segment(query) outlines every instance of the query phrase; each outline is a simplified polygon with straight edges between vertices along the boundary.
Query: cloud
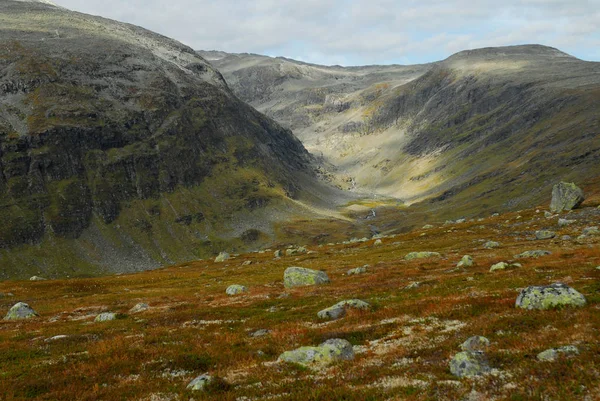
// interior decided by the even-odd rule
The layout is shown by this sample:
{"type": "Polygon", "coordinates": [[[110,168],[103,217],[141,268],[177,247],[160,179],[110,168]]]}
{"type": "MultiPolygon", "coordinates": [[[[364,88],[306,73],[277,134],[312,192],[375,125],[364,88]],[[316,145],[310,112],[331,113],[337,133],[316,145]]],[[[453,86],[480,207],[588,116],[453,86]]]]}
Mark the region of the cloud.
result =
{"type": "Polygon", "coordinates": [[[173,0],[169,2],[151,0],[54,0],[58,4],[71,9],[135,24],[177,39],[194,48],[278,55],[324,64],[361,64],[416,63],[434,61],[445,58],[458,51],[471,48],[531,43],[539,43],[555,47],[586,60],[598,60],[600,35],[600,0],[506,0],[502,2],[495,0],[259,0],[173,0]]]}

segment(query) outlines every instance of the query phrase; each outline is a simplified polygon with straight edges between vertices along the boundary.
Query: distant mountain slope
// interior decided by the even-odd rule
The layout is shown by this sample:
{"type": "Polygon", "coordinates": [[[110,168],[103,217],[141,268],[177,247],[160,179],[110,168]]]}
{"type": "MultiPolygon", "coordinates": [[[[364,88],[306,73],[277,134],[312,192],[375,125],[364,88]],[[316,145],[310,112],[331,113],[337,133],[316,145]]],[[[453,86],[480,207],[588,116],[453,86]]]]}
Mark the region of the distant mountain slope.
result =
{"type": "Polygon", "coordinates": [[[445,215],[475,214],[496,209],[519,209],[545,200],[552,184],[561,179],[578,181],[583,186],[598,181],[600,156],[600,63],[582,61],[552,48],[538,45],[489,48],[461,52],[441,62],[423,66],[355,67],[351,68],[311,66],[289,60],[249,55],[213,55],[211,62],[221,70],[234,91],[241,97],[294,131],[309,150],[334,166],[348,186],[364,191],[398,197],[408,203],[425,202],[421,205],[430,212],[445,215]]]}
{"type": "Polygon", "coordinates": [[[0,278],[37,274],[58,275],[137,270],[195,258],[226,249],[248,248],[264,242],[272,223],[303,209],[294,199],[310,194],[314,186],[310,156],[293,134],[234,97],[219,72],[190,49],[177,42],[137,27],[70,11],[40,2],[0,1],[0,222],[0,278]]]}

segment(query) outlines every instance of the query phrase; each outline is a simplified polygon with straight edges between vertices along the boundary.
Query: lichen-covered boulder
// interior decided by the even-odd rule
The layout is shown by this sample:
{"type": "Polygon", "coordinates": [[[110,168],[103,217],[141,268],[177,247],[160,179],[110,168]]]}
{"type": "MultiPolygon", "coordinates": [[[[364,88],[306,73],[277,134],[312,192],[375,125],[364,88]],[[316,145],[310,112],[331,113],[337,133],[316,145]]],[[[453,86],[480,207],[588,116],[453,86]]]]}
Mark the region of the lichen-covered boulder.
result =
{"type": "Polygon", "coordinates": [[[129,313],[132,314],[140,313],[146,311],[150,308],[148,304],[146,303],[139,303],[137,304],[129,310],[129,313]]]}
{"type": "Polygon", "coordinates": [[[561,283],[557,283],[547,286],[531,286],[523,289],[517,298],[516,303],[516,307],[530,310],[534,309],[543,310],[564,307],[581,307],[586,304],[586,300],[584,296],[573,288],[561,283]]]}
{"type": "Polygon", "coordinates": [[[230,259],[230,254],[226,252],[222,252],[215,258],[215,262],[217,263],[221,263],[229,259],[230,259]]]}
{"type": "Polygon", "coordinates": [[[284,286],[287,288],[326,284],[330,282],[328,275],[324,272],[300,267],[288,267],[284,273],[284,286]]]}
{"type": "Polygon", "coordinates": [[[491,369],[483,353],[477,352],[463,351],[455,355],[450,362],[450,370],[452,374],[461,378],[478,376],[490,372],[491,369]]]}
{"type": "Polygon", "coordinates": [[[98,315],[96,317],[94,321],[97,322],[103,322],[116,320],[117,317],[116,313],[109,312],[105,312],[98,315]]]}
{"type": "Polygon", "coordinates": [[[488,249],[492,249],[500,247],[501,244],[499,242],[493,241],[488,241],[484,244],[484,248],[488,249]]]}
{"type": "Polygon", "coordinates": [[[340,306],[346,308],[351,308],[365,310],[369,310],[372,306],[368,303],[359,299],[351,299],[349,300],[345,300],[337,303],[335,306],[340,306]]]}
{"type": "Polygon", "coordinates": [[[346,308],[342,306],[336,305],[333,306],[325,309],[318,312],[317,315],[320,319],[336,320],[341,318],[345,316],[346,314],[346,308]]]}
{"type": "Polygon", "coordinates": [[[540,230],[535,232],[535,238],[538,240],[544,240],[551,239],[555,238],[556,234],[555,232],[548,230],[540,230]]]}
{"type": "Polygon", "coordinates": [[[367,268],[364,266],[362,267],[358,267],[347,271],[347,275],[354,275],[363,274],[367,272],[367,268]]]}
{"type": "Polygon", "coordinates": [[[537,258],[548,255],[552,254],[552,252],[545,250],[532,250],[530,251],[526,251],[520,254],[516,255],[515,254],[515,258],[537,258]]]}
{"type": "Polygon", "coordinates": [[[8,312],[4,318],[4,320],[21,320],[33,318],[39,316],[36,311],[27,304],[23,302],[19,302],[13,306],[8,312]]]}
{"type": "Polygon", "coordinates": [[[498,271],[505,270],[510,266],[508,263],[504,262],[500,262],[495,264],[490,267],[489,271],[492,272],[498,271]]]}
{"type": "Polygon", "coordinates": [[[199,376],[194,379],[188,384],[187,389],[194,391],[201,391],[205,389],[206,385],[210,383],[213,379],[210,375],[206,374],[204,374],[199,376]]]}
{"type": "Polygon", "coordinates": [[[248,289],[246,286],[234,284],[235,285],[230,285],[226,290],[226,294],[230,296],[238,295],[244,293],[248,291],[248,289]]]}
{"type": "Polygon", "coordinates": [[[352,345],[348,341],[341,339],[330,339],[323,343],[317,347],[302,347],[295,350],[285,352],[279,356],[278,361],[299,364],[305,366],[324,366],[338,361],[354,359],[354,353],[352,345]]]}
{"type": "Polygon", "coordinates": [[[569,357],[570,356],[574,356],[579,355],[579,349],[575,346],[569,345],[553,349],[549,349],[542,352],[537,355],[537,359],[540,361],[554,361],[562,355],[569,357]]]}
{"type": "Polygon", "coordinates": [[[560,182],[553,187],[551,204],[550,205],[550,211],[554,213],[571,210],[576,208],[585,200],[583,191],[573,183],[560,182]]]}
{"type": "Polygon", "coordinates": [[[441,257],[440,253],[436,252],[411,252],[405,256],[405,260],[409,260],[420,259],[428,258],[441,257]]]}
{"type": "Polygon", "coordinates": [[[474,262],[473,258],[469,255],[466,255],[462,257],[462,259],[458,262],[457,267],[459,268],[468,267],[472,267],[474,263],[474,262]]]}
{"type": "Polygon", "coordinates": [[[486,350],[490,345],[490,341],[486,338],[482,336],[473,336],[468,339],[462,344],[460,348],[464,351],[475,352],[482,352],[486,350]]]}

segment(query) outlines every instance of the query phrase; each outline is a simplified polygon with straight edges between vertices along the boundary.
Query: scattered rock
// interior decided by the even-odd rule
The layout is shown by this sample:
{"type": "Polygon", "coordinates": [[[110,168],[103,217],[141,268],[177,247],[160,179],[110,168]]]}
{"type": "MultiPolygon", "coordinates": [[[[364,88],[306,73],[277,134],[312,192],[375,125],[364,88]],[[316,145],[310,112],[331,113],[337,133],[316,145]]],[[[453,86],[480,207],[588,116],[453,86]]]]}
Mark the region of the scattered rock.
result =
{"type": "Polygon", "coordinates": [[[260,329],[256,331],[251,333],[250,336],[250,337],[257,338],[267,336],[270,332],[270,330],[264,329],[260,329]]]}
{"type": "Polygon", "coordinates": [[[535,309],[541,310],[564,307],[581,307],[586,304],[586,300],[584,296],[573,288],[561,283],[557,283],[547,286],[531,286],[523,289],[517,298],[516,303],[516,307],[530,310],[535,309]]]}
{"type": "Polygon", "coordinates": [[[250,261],[244,261],[242,264],[242,266],[248,266],[252,264],[254,262],[250,261]]]}
{"type": "Polygon", "coordinates": [[[343,339],[330,339],[323,343],[317,347],[302,347],[295,350],[285,352],[279,356],[278,361],[283,362],[294,363],[306,366],[321,366],[328,365],[337,361],[354,359],[354,353],[352,345],[347,341],[343,339]]]}
{"type": "Polygon", "coordinates": [[[556,233],[552,231],[548,230],[540,230],[535,232],[535,238],[538,240],[545,240],[554,238],[556,235],[556,233]]]}
{"type": "Polygon", "coordinates": [[[32,309],[29,305],[23,302],[19,302],[13,306],[8,312],[4,319],[8,321],[11,320],[21,320],[33,318],[39,316],[36,311],[32,309]]]}
{"type": "Polygon", "coordinates": [[[44,340],[44,342],[52,342],[61,340],[69,338],[69,336],[67,335],[57,335],[52,337],[51,337],[44,340]]]}
{"type": "Polygon", "coordinates": [[[550,205],[550,211],[554,213],[558,213],[562,211],[568,211],[577,208],[584,200],[584,194],[582,190],[573,183],[560,182],[553,187],[551,204],[550,205]]]}
{"type": "Polygon", "coordinates": [[[33,276],[28,280],[33,281],[45,281],[48,279],[38,276],[33,276]]]}
{"type": "Polygon", "coordinates": [[[274,253],[274,257],[277,258],[281,258],[283,256],[283,252],[280,250],[276,250],[274,253]]]}
{"type": "Polygon", "coordinates": [[[230,285],[226,290],[226,294],[231,296],[238,295],[243,293],[248,292],[248,288],[246,286],[234,284],[235,285],[230,285]]]}
{"type": "Polygon", "coordinates": [[[579,349],[575,346],[569,345],[553,349],[549,349],[542,352],[537,355],[537,359],[540,361],[554,361],[559,358],[561,354],[565,356],[574,356],[579,355],[579,349]]]}
{"type": "Polygon", "coordinates": [[[537,258],[548,255],[552,254],[552,252],[545,250],[532,250],[530,251],[526,251],[520,254],[516,255],[515,254],[515,258],[537,258]]]}
{"type": "Polygon", "coordinates": [[[575,220],[571,220],[560,218],[558,221],[558,223],[559,227],[563,227],[567,226],[576,222],[575,220]]]}
{"type": "Polygon", "coordinates": [[[340,302],[333,306],[340,306],[346,308],[351,308],[365,310],[369,310],[372,306],[368,303],[359,299],[351,299],[349,300],[345,300],[340,302]]]}
{"type": "Polygon", "coordinates": [[[307,249],[304,247],[300,247],[296,248],[291,248],[286,250],[286,256],[292,256],[301,254],[305,254],[307,253],[307,249]]]}
{"type": "Polygon", "coordinates": [[[230,259],[230,254],[226,252],[222,252],[215,258],[215,262],[217,263],[221,263],[225,261],[230,259]]]}
{"type": "Polygon", "coordinates": [[[562,241],[568,241],[572,240],[572,237],[568,235],[563,235],[561,238],[562,241]]]}
{"type": "Polygon", "coordinates": [[[194,379],[188,384],[187,389],[189,389],[193,391],[201,391],[205,389],[206,385],[213,381],[213,378],[207,374],[204,374],[199,376],[194,379]]]}
{"type": "Polygon", "coordinates": [[[551,213],[547,211],[546,212],[545,210],[544,215],[547,219],[554,217],[555,216],[551,213]]]}
{"type": "Polygon", "coordinates": [[[377,239],[374,243],[374,246],[379,246],[383,245],[383,243],[381,239],[377,239]]]}
{"type": "Polygon", "coordinates": [[[423,225],[423,229],[430,229],[434,228],[434,226],[429,224],[428,224],[424,226],[423,225]]]}
{"type": "Polygon", "coordinates": [[[461,378],[478,376],[490,372],[491,369],[483,353],[479,352],[462,351],[455,355],[450,362],[450,370],[453,375],[461,378]]]}
{"type": "Polygon", "coordinates": [[[149,310],[150,306],[146,303],[139,303],[137,304],[129,310],[129,313],[132,314],[140,313],[145,311],[149,310]]]}
{"type": "Polygon", "coordinates": [[[419,282],[412,282],[406,286],[405,289],[407,290],[419,288],[421,285],[421,283],[419,282]]]}
{"type": "Polygon", "coordinates": [[[96,316],[96,317],[94,321],[96,322],[100,322],[111,321],[116,320],[117,316],[116,313],[108,312],[104,313],[102,313],[96,316]]]}
{"type": "Polygon", "coordinates": [[[317,316],[321,319],[336,320],[341,318],[345,316],[346,315],[346,311],[345,307],[337,305],[333,306],[325,309],[318,312],[317,316]]]}
{"type": "Polygon", "coordinates": [[[326,284],[330,282],[328,276],[325,272],[299,267],[290,267],[285,270],[284,277],[284,284],[286,288],[296,287],[301,286],[306,286],[326,284]]]}
{"type": "Polygon", "coordinates": [[[405,260],[409,260],[420,259],[426,258],[441,257],[440,253],[434,252],[411,252],[405,256],[405,260]]]}
{"type": "Polygon", "coordinates": [[[597,226],[593,226],[591,227],[587,227],[583,229],[582,234],[586,236],[595,235],[600,235],[600,230],[597,226]]]}
{"type": "Polygon", "coordinates": [[[499,242],[493,241],[489,241],[485,243],[484,246],[485,249],[492,249],[500,247],[501,244],[499,242]]]}
{"type": "Polygon", "coordinates": [[[504,262],[500,262],[495,264],[490,267],[489,272],[493,272],[498,271],[505,270],[511,266],[508,263],[504,262]]]}
{"type": "Polygon", "coordinates": [[[474,263],[474,262],[473,258],[469,255],[466,255],[462,257],[462,258],[458,263],[456,267],[459,268],[468,267],[472,267],[474,263]]]}
{"type": "Polygon", "coordinates": [[[347,275],[354,275],[363,274],[367,272],[367,266],[369,265],[364,265],[366,266],[354,268],[347,271],[347,275]]]}
{"type": "Polygon", "coordinates": [[[476,352],[482,352],[486,350],[490,345],[490,341],[486,338],[482,336],[473,336],[466,340],[460,347],[463,351],[476,352]]]}

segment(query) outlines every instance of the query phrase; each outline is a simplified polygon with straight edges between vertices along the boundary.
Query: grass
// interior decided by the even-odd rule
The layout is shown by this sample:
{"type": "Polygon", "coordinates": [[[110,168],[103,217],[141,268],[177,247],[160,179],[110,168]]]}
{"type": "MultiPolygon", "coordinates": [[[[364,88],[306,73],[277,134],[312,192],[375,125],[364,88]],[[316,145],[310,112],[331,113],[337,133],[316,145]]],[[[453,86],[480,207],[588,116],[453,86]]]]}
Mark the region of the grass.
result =
{"type": "MultiPolygon", "coordinates": [[[[597,237],[582,243],[528,242],[518,235],[524,221],[531,230],[548,227],[549,221],[532,209],[515,213],[454,225],[435,224],[434,229],[412,231],[383,239],[383,245],[375,248],[372,242],[308,247],[318,253],[273,259],[272,251],[240,255],[222,264],[200,261],[137,274],[39,282],[8,281],[0,283],[0,293],[15,295],[0,297],[2,312],[18,301],[28,302],[42,317],[27,322],[0,322],[0,392],[5,400],[188,400],[247,400],[272,398],[288,400],[447,400],[464,398],[474,389],[490,398],[501,400],[567,399],[598,399],[600,352],[597,342],[600,319],[598,308],[600,251],[597,237]],[[318,344],[329,338],[345,338],[357,348],[356,358],[318,371],[274,363],[281,352],[300,346],[318,344]],[[544,311],[524,311],[513,308],[520,287],[564,281],[587,296],[589,303],[585,308],[544,311]],[[458,379],[449,374],[448,361],[465,339],[473,335],[484,335],[493,342],[488,355],[496,373],[476,379],[458,379]],[[284,269],[292,265],[326,270],[332,281],[331,285],[285,290],[281,282],[284,269]],[[339,301],[358,297],[374,305],[373,311],[350,311],[343,319],[332,322],[319,321],[315,313],[339,301]],[[521,260],[522,269],[489,274],[490,264],[509,259],[522,251],[540,248],[553,251],[552,256],[521,260]],[[545,349],[568,344],[578,345],[582,355],[554,363],[539,363],[534,356],[545,349]],[[185,388],[191,379],[206,372],[219,379],[204,393],[193,393],[185,388]],[[402,257],[414,250],[440,251],[442,259],[405,261],[402,257]],[[224,290],[231,284],[243,284],[251,288],[247,296],[227,297],[224,290]],[[472,255],[477,265],[465,271],[451,270],[464,253],[472,255]],[[93,323],[94,316],[103,311],[119,312],[121,318],[111,322],[93,323]],[[344,276],[348,268],[370,264],[366,275],[344,276]],[[133,315],[127,311],[138,302],[149,302],[151,310],[133,315]],[[484,250],[480,240],[496,240],[502,243],[501,249],[484,250]],[[265,327],[271,334],[254,339],[248,334],[265,327]],[[422,282],[419,288],[405,289],[410,282],[422,282]],[[47,340],[55,335],[68,335],[67,339],[47,340]]],[[[559,234],[573,234],[600,219],[597,213],[585,221],[560,229],[559,234]]]]}

